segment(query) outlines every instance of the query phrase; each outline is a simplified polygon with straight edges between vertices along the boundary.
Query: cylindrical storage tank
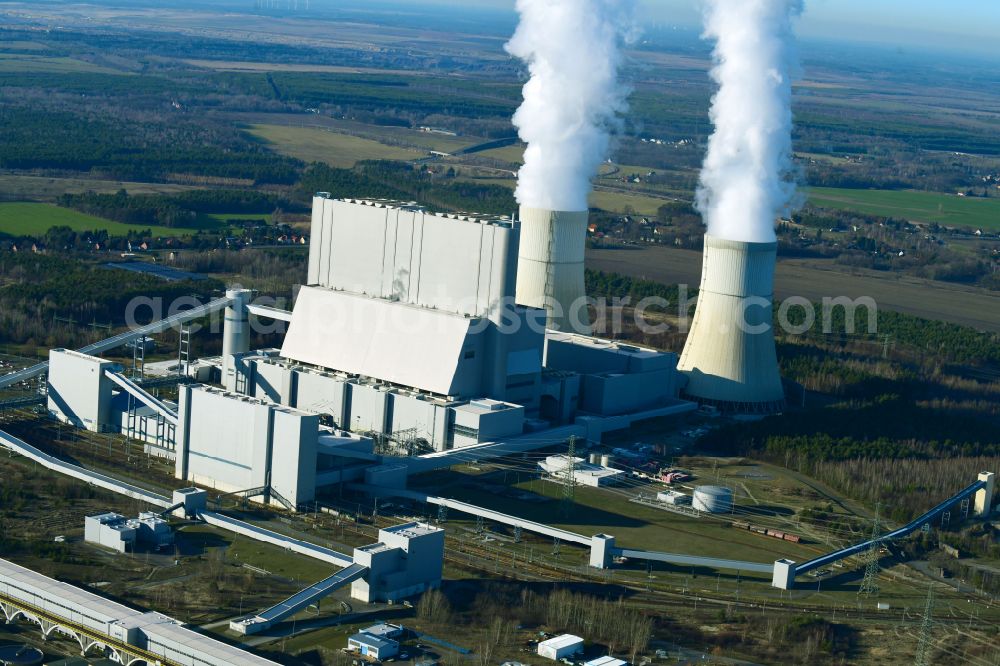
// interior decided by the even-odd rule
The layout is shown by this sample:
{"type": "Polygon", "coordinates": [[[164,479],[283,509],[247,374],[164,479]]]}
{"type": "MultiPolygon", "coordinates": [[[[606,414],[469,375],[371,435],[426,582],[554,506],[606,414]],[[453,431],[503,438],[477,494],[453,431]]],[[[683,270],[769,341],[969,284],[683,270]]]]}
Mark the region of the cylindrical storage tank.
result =
{"type": "Polygon", "coordinates": [[[588,217],[588,211],[556,211],[520,206],[520,233],[516,291],[516,303],[530,307],[545,308],[547,315],[547,328],[590,335],[589,313],[586,306],[584,280],[584,257],[588,217]]]}
{"type": "Polygon", "coordinates": [[[239,288],[227,290],[226,295],[231,301],[224,313],[222,362],[223,381],[225,385],[225,377],[234,370],[233,355],[249,351],[250,339],[249,313],[247,308],[252,298],[253,291],[239,288]]]}
{"type": "Polygon", "coordinates": [[[614,459],[612,455],[607,454],[603,454],[600,458],[600,463],[602,467],[610,467],[614,459]]]}
{"type": "Polygon", "coordinates": [[[733,506],[733,493],[729,488],[718,486],[700,486],[694,490],[692,498],[692,507],[697,510],[712,513],[726,513],[731,511],[733,506]]]}
{"type": "Polygon", "coordinates": [[[590,453],[588,459],[590,464],[595,464],[595,465],[600,463],[601,458],[600,454],[596,453],[590,453]]]}
{"type": "Polygon", "coordinates": [[[777,362],[772,323],[773,279],[776,256],[776,243],[733,241],[706,235],[704,240],[703,269],[696,310],[677,368],[689,379],[682,395],[694,401],[714,406],[725,412],[761,414],[780,412],[784,407],[784,394],[777,362]]]}

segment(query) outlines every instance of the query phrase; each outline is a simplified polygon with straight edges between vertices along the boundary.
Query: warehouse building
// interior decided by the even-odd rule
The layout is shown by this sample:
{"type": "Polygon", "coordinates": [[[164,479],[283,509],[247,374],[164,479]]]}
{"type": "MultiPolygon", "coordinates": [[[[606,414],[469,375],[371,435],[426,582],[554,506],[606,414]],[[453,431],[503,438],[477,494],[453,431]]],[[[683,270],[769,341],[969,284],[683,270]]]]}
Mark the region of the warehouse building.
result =
{"type": "Polygon", "coordinates": [[[348,649],[361,655],[377,661],[383,661],[395,657],[399,652],[399,643],[392,639],[380,637],[362,631],[349,637],[348,642],[348,649]]]}
{"type": "Polygon", "coordinates": [[[555,478],[564,480],[568,477],[572,462],[573,477],[576,484],[593,487],[599,487],[617,484],[624,479],[625,473],[621,470],[590,463],[582,458],[576,457],[571,459],[565,455],[554,455],[547,458],[538,464],[539,469],[555,478]]]}
{"type": "Polygon", "coordinates": [[[538,655],[545,658],[553,660],[559,660],[583,652],[584,646],[584,640],[580,637],[569,634],[565,634],[539,642],[537,648],[538,655]]]}

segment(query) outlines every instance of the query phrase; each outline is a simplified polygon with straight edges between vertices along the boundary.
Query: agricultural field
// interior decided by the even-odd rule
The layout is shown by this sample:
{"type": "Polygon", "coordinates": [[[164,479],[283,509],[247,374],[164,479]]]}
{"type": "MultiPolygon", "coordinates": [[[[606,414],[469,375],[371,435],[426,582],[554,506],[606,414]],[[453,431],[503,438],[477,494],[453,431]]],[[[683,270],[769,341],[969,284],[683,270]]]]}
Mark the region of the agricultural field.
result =
{"type": "Polygon", "coordinates": [[[391,146],[372,140],[334,132],[323,128],[257,124],[249,126],[247,130],[251,135],[262,141],[270,148],[281,154],[299,159],[305,162],[322,162],[336,168],[351,168],[360,160],[399,160],[408,161],[426,156],[424,152],[414,149],[391,146]]]}
{"type": "Polygon", "coordinates": [[[28,72],[58,74],[80,73],[95,74],[122,74],[119,70],[112,69],[81,60],[67,57],[50,57],[39,55],[25,54],[0,53],[0,73],[11,73],[28,72]]]}
{"type": "Polygon", "coordinates": [[[0,175],[0,201],[54,201],[63,194],[79,194],[91,191],[100,194],[112,194],[124,188],[130,194],[172,194],[193,189],[200,189],[195,186],[167,183],[150,183],[115,180],[91,179],[83,177],[71,178],[25,175],[5,173],[0,175]]]}
{"type": "MultiPolygon", "coordinates": [[[[775,275],[775,296],[780,299],[792,296],[801,296],[813,301],[828,297],[846,296],[852,298],[868,296],[874,299],[880,308],[974,327],[981,330],[1000,331],[1000,296],[997,292],[975,287],[866,269],[841,267],[831,260],[819,259],[779,259],[775,275]]],[[[648,279],[669,284],[687,284],[692,290],[698,287],[701,271],[701,254],[696,251],[660,246],[650,246],[625,249],[592,249],[587,251],[586,262],[588,268],[648,279]]]]}
{"type": "MultiPolygon", "coordinates": [[[[110,235],[126,235],[130,232],[137,232],[149,229],[154,236],[174,236],[197,231],[193,228],[173,228],[160,226],[138,225],[131,225],[104,219],[46,203],[15,202],[13,203],[0,203],[0,237],[25,235],[42,236],[49,229],[55,226],[65,226],[75,231],[107,230],[110,235]]],[[[207,219],[204,228],[216,228],[220,226],[217,220],[207,219]]]]}
{"type": "Polygon", "coordinates": [[[810,203],[816,206],[855,211],[866,214],[900,218],[919,223],[936,223],[943,226],[956,226],[1000,230],[1000,198],[965,197],[949,194],[903,190],[872,190],[829,188],[809,188],[807,192],[810,203]]]}
{"type": "Polygon", "coordinates": [[[643,194],[596,189],[591,192],[589,200],[592,207],[596,207],[611,212],[624,212],[626,207],[630,207],[636,214],[648,216],[655,216],[659,208],[671,200],[667,198],[660,198],[643,194]]]}

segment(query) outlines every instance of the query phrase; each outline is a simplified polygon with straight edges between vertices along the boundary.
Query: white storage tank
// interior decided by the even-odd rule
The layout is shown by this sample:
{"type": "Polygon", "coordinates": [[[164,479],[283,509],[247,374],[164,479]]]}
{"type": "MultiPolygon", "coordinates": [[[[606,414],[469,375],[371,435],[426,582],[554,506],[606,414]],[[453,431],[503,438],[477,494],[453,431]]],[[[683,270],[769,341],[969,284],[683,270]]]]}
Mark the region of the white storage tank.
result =
{"type": "Polygon", "coordinates": [[[731,511],[733,506],[733,492],[728,488],[720,486],[701,486],[694,489],[692,500],[692,505],[694,509],[701,511],[712,513],[726,513],[731,511]]]}
{"type": "Polygon", "coordinates": [[[614,456],[607,454],[603,454],[600,459],[600,463],[602,467],[610,467],[610,466],[614,460],[614,456]]]}

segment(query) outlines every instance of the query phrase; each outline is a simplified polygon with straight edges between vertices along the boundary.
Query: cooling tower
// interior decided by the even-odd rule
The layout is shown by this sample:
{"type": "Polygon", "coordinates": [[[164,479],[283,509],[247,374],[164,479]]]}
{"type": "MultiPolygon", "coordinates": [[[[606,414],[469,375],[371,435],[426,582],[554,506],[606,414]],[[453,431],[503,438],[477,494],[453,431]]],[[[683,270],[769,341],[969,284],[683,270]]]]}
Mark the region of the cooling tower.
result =
{"type": "Polygon", "coordinates": [[[778,368],[772,326],[773,277],[776,258],[776,243],[732,241],[705,235],[702,275],[695,314],[678,367],[689,379],[684,393],[691,399],[716,406],[722,411],[760,414],[780,411],[784,406],[784,395],[778,368]]]}
{"type": "Polygon", "coordinates": [[[521,226],[516,287],[516,303],[530,307],[545,308],[547,313],[547,327],[562,331],[590,334],[589,316],[584,299],[584,255],[588,216],[588,211],[557,211],[521,206],[520,211],[521,226]]]}

